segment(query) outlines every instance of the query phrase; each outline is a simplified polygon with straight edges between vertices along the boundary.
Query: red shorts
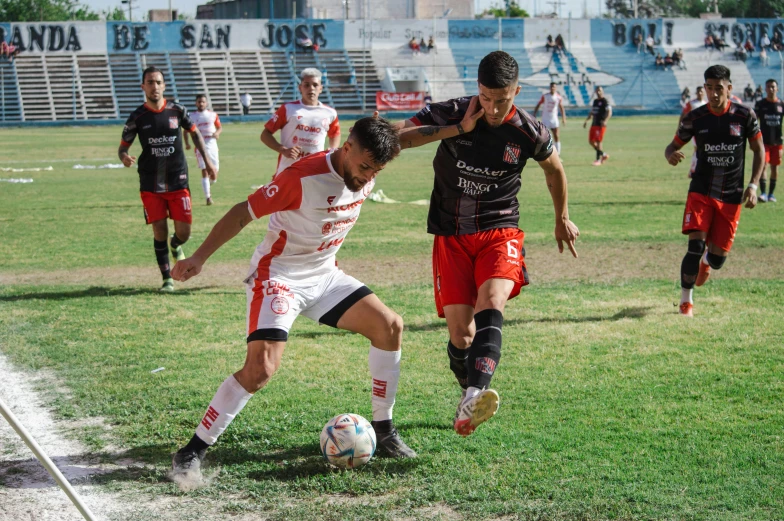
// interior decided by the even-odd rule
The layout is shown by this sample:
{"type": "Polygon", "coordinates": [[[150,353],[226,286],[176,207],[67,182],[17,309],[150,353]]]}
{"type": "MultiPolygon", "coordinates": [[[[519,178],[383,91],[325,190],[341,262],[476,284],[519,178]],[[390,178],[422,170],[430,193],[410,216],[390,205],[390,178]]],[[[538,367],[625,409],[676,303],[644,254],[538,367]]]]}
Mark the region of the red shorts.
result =
{"type": "Polygon", "coordinates": [[[508,279],[516,282],[508,298],[512,299],[519,294],[521,287],[529,283],[524,257],[524,232],[516,228],[501,228],[466,235],[446,236],[435,236],[433,251],[433,270],[435,299],[438,316],[444,318],[444,306],[459,304],[475,306],[479,287],[486,281],[492,278],[508,279]]]}
{"type": "Polygon", "coordinates": [[[736,232],[741,211],[741,205],[722,202],[702,194],[690,192],[687,199],[683,220],[682,233],[687,234],[694,231],[708,232],[707,241],[726,251],[730,251],[736,232]]]}
{"type": "Polygon", "coordinates": [[[776,166],[781,164],[782,155],[782,151],[783,145],[764,145],[765,153],[765,157],[766,163],[771,165],[776,166]]]}
{"type": "Polygon", "coordinates": [[[602,142],[606,131],[606,127],[598,126],[591,126],[589,133],[589,142],[602,142]]]}
{"type": "Polygon", "coordinates": [[[192,215],[190,194],[188,189],[182,189],[177,191],[161,193],[145,192],[139,192],[143,203],[146,222],[148,224],[169,217],[173,220],[183,222],[188,224],[192,223],[192,215]]]}

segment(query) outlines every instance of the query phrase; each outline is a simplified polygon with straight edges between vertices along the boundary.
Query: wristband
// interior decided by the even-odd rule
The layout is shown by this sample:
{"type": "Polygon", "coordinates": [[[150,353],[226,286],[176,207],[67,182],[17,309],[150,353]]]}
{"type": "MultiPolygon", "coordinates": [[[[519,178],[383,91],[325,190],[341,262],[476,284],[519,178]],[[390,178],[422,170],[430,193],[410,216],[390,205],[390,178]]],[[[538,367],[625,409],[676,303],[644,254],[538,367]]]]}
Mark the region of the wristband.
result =
{"type": "Polygon", "coordinates": [[[757,185],[752,183],[749,183],[747,187],[749,189],[753,189],[755,191],[758,189],[757,185]]]}
{"type": "Polygon", "coordinates": [[[461,124],[459,122],[456,126],[459,133],[459,135],[461,135],[465,133],[465,132],[461,124]]]}

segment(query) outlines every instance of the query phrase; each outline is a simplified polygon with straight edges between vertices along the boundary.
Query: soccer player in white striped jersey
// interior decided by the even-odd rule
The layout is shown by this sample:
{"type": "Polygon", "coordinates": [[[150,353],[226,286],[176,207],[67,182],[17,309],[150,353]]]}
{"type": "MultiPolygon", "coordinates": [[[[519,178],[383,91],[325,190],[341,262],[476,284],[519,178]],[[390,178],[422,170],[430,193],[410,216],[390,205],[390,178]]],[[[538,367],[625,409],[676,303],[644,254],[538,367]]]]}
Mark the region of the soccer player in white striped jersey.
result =
{"type": "MultiPolygon", "coordinates": [[[[206,95],[200,93],[196,98],[196,112],[191,113],[191,119],[197,127],[204,138],[205,144],[205,152],[214,166],[214,174],[208,175],[204,159],[199,151],[195,150],[198,165],[202,173],[202,186],[207,205],[212,205],[213,201],[211,197],[211,185],[216,182],[219,169],[219,153],[217,141],[222,131],[222,127],[217,113],[207,109],[208,104],[206,95]]],[[[184,139],[186,149],[191,149],[190,144],[186,133],[184,139]]]]}
{"type": "Polygon", "coordinates": [[[560,156],[561,150],[561,145],[559,131],[559,126],[558,113],[560,109],[564,126],[566,126],[566,115],[562,96],[557,92],[556,83],[552,82],[549,87],[549,92],[543,94],[533,111],[534,119],[540,106],[544,105],[541,121],[550,131],[556,149],[560,156]]]}
{"type": "Polygon", "coordinates": [[[314,68],[306,68],[301,73],[301,81],[299,86],[300,100],[284,103],[266,124],[260,138],[265,145],[279,154],[278,163],[275,176],[300,158],[324,150],[325,137],[329,139],[328,149],[340,147],[340,129],[337,112],[332,108],[320,102],[319,97],[323,89],[321,70],[314,68]],[[273,136],[279,129],[281,133],[280,142],[273,136]]]}

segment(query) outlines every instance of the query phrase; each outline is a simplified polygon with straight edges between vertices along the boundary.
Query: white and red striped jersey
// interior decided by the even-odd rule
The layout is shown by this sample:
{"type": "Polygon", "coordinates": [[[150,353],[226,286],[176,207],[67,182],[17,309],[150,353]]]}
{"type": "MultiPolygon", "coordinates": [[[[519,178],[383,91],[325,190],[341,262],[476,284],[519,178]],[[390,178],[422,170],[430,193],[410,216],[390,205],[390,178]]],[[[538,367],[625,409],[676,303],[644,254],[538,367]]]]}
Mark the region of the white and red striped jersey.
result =
{"type": "Polygon", "coordinates": [[[691,111],[706,104],[707,102],[707,97],[704,101],[700,101],[700,100],[696,98],[691,100],[685,105],[683,109],[682,114],[687,114],[691,111]]]}
{"type": "Polygon", "coordinates": [[[195,123],[204,139],[212,139],[217,129],[221,127],[221,125],[218,114],[210,110],[206,109],[203,111],[196,111],[189,113],[191,120],[195,123]]]}
{"type": "Polygon", "coordinates": [[[548,92],[543,94],[539,102],[542,106],[543,110],[541,120],[557,121],[558,117],[559,106],[562,102],[563,98],[559,93],[552,94],[548,92]]]}
{"type": "MultiPolygon", "coordinates": [[[[308,106],[299,101],[284,103],[264,126],[271,133],[281,130],[280,143],[287,148],[300,147],[304,156],[325,150],[325,139],[339,134],[340,130],[337,112],[332,108],[319,102],[318,106],[308,106]]],[[[295,160],[279,155],[276,175],[292,164],[295,160]]]]}
{"type": "Polygon", "coordinates": [[[258,271],[257,277],[262,280],[269,279],[270,270],[276,275],[298,280],[319,277],[335,268],[335,257],[342,243],[359,216],[362,204],[373,188],[375,181],[369,181],[360,192],[352,192],[346,186],[342,177],[333,168],[330,156],[335,151],[322,151],[300,160],[279,174],[268,184],[260,188],[248,197],[248,208],[254,220],[270,214],[268,230],[264,240],[256,249],[251,262],[250,275],[258,271]]]}

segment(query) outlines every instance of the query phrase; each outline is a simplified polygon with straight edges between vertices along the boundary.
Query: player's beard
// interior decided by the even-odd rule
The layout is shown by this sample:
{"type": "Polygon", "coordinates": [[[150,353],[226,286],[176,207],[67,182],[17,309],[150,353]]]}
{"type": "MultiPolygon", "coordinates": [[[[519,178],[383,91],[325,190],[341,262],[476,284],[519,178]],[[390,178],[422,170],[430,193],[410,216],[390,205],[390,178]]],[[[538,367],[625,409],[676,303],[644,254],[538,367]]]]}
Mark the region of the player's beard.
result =
{"type": "Polygon", "coordinates": [[[366,183],[363,183],[362,180],[356,177],[352,176],[351,171],[348,164],[348,161],[344,161],[343,168],[343,178],[345,186],[352,192],[359,192],[363,188],[366,183]]]}

